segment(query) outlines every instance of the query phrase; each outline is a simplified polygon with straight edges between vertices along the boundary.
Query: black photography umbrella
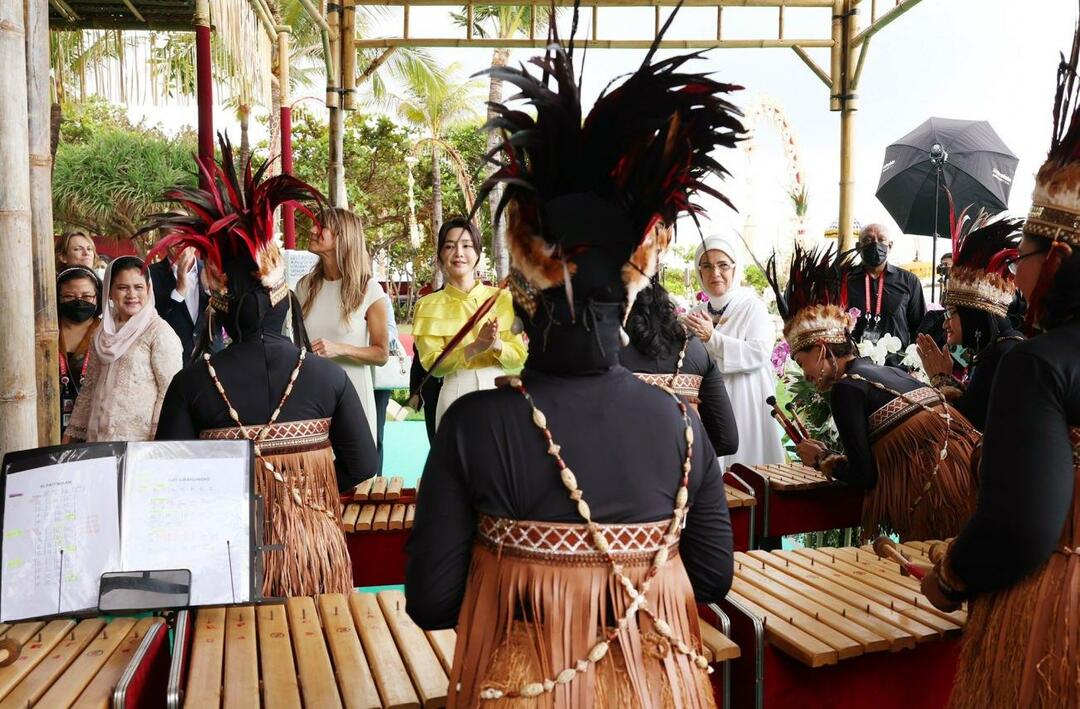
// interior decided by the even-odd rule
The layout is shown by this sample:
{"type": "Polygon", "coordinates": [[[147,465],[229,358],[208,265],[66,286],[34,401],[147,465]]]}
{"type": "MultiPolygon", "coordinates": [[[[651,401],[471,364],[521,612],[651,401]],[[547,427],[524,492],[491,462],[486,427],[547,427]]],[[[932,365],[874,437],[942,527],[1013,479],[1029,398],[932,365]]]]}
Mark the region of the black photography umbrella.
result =
{"type": "MultiPolygon", "coordinates": [[[[887,148],[876,195],[904,233],[933,236],[949,236],[949,213],[945,187],[949,191],[958,210],[971,204],[973,209],[996,213],[1006,209],[1018,159],[1003,142],[988,122],[938,118],[931,118],[887,148]]],[[[937,263],[936,238],[933,250],[933,262],[937,263]]],[[[931,282],[931,298],[935,290],[931,282]]]]}

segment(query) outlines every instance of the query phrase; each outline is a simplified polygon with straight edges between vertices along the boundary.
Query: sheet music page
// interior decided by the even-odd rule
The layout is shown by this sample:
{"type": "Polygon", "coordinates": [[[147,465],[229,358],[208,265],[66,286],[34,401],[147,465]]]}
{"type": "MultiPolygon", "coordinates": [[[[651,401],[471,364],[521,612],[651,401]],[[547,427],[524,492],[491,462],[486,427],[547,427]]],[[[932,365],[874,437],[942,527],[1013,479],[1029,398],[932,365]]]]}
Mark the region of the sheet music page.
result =
{"type": "Polygon", "coordinates": [[[189,569],[192,575],[191,606],[245,602],[250,600],[250,520],[249,461],[239,458],[143,458],[137,447],[144,444],[130,444],[122,509],[121,563],[124,570],[189,569]]]}
{"type": "Polygon", "coordinates": [[[119,568],[118,462],[114,456],[51,465],[11,474],[7,477],[3,526],[1,606],[0,620],[6,621],[96,608],[101,573],[119,568]]]}

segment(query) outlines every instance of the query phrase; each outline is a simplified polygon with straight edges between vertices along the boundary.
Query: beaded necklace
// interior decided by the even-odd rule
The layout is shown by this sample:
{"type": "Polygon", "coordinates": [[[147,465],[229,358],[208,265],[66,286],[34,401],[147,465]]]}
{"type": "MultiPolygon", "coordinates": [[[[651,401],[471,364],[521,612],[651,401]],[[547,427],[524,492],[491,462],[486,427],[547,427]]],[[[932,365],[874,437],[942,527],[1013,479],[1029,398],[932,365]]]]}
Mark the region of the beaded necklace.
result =
{"type": "Polygon", "coordinates": [[[670,526],[663,538],[663,545],[655,554],[645,578],[639,589],[624,573],[623,568],[611,554],[608,542],[599,525],[592,520],[590,508],[577,484],[576,477],[560,455],[561,446],[555,443],[545,416],[535,403],[521,379],[513,376],[508,384],[521,393],[531,407],[533,423],[543,434],[548,444],[547,454],[555,460],[561,479],[577,509],[578,514],[585,520],[594,547],[605,556],[615,576],[631,601],[621,619],[590,650],[586,657],[557,673],[555,677],[528,684],[516,690],[506,691],[490,687],[482,689],[480,699],[493,700],[504,698],[533,697],[552,691],[558,685],[568,684],[580,673],[584,673],[607,654],[611,643],[616,640],[619,632],[627,628],[630,619],[640,610],[650,617],[657,633],[666,639],[676,651],[691,658],[696,666],[711,673],[712,669],[704,656],[696,652],[682,639],[676,637],[669,624],[657,616],[655,611],[647,606],[646,595],[653,579],[668,560],[668,548],[677,541],[677,534],[683,525],[688,501],[688,482],[693,450],[693,433],[687,407],[680,397],[667,387],[662,387],[677,403],[684,422],[687,450],[670,526]]]}
{"type": "MultiPolygon", "coordinates": [[[[255,456],[260,458],[264,469],[272,475],[275,480],[286,485],[290,484],[271,462],[262,457],[261,444],[271,431],[293,389],[294,384],[299,374],[306,357],[306,348],[301,348],[296,366],[291,373],[288,383],[278,405],[265,425],[260,426],[246,427],[241,421],[237,411],[232,404],[221,383],[211,361],[211,356],[208,352],[203,355],[210,375],[228,410],[229,416],[236,424],[245,438],[254,442],[255,456]]],[[[298,506],[310,508],[332,519],[337,520],[332,510],[328,510],[318,502],[305,502],[298,487],[291,485],[291,497],[298,506]]]]}

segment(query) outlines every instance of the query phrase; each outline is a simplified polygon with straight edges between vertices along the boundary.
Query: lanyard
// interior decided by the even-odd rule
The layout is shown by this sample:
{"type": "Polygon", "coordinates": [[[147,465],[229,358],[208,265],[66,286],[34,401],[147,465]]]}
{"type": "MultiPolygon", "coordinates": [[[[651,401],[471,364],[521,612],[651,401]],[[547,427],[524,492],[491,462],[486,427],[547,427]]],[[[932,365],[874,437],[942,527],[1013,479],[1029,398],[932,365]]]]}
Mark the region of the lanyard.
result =
{"type": "MultiPolygon", "coordinates": [[[[61,378],[68,376],[68,361],[67,354],[61,351],[59,359],[61,378]]],[[[82,381],[86,374],[91,353],[87,352],[84,357],[83,363],[81,369],[79,382],[74,383],[77,385],[82,381]]]]}
{"type": "MultiPolygon", "coordinates": [[[[882,304],[886,273],[883,271],[879,279],[876,301],[876,310],[872,318],[875,323],[881,320],[882,304]]],[[[872,313],[870,305],[870,296],[871,290],[869,273],[865,273],[865,299],[867,307],[867,311],[865,317],[868,322],[871,321],[871,317],[872,313]]]]}

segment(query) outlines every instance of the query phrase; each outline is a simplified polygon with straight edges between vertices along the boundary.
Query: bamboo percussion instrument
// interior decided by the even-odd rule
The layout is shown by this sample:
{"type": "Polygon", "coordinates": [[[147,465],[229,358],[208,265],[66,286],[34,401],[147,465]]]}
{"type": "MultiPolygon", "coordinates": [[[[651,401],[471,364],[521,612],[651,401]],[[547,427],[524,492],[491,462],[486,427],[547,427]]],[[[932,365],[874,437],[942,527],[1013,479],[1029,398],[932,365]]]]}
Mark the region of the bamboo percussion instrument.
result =
{"type": "Polygon", "coordinates": [[[916,563],[904,556],[893,541],[886,536],[881,535],[873,543],[872,547],[875,553],[881,558],[891,560],[899,564],[901,570],[909,574],[917,579],[922,580],[926,574],[930,569],[916,563]]]}
{"type": "Polygon", "coordinates": [[[456,638],[454,630],[424,632],[406,615],[404,594],[392,589],[376,593],[327,594],[315,597],[288,598],[283,605],[241,606],[197,610],[190,640],[177,641],[186,660],[175,664],[174,681],[187,669],[183,708],[247,707],[318,708],[444,707],[456,638]]]}
{"type": "Polygon", "coordinates": [[[771,415],[782,427],[790,438],[797,444],[803,441],[804,437],[796,427],[787,417],[780,408],[774,395],[765,399],[771,410],[771,415]]]}
{"type": "Polygon", "coordinates": [[[168,662],[167,631],[163,619],[118,617],[109,622],[99,618],[76,620],[64,618],[47,621],[30,621],[0,625],[0,653],[9,653],[0,667],[0,707],[22,708],[35,706],[44,708],[138,706],[163,698],[168,662]]]}
{"type": "Polygon", "coordinates": [[[811,438],[809,431],[799,416],[792,402],[788,402],[785,407],[785,408],[790,415],[791,420],[804,438],[807,439],[811,438]]]}
{"type": "Polygon", "coordinates": [[[342,497],[342,523],[353,566],[353,586],[371,586],[400,584],[404,582],[405,555],[404,548],[414,521],[419,480],[415,487],[406,487],[401,476],[386,477],[378,476],[364,481],[342,497]]]}
{"type": "Polygon", "coordinates": [[[943,706],[951,688],[960,632],[967,618],[964,609],[949,614],[935,609],[920,593],[918,580],[901,574],[897,566],[862,548],[801,549],[789,551],[735,553],[735,579],[722,607],[732,620],[732,635],[742,652],[734,667],[733,706],[773,706],[865,706],[888,707],[943,706]]]}

